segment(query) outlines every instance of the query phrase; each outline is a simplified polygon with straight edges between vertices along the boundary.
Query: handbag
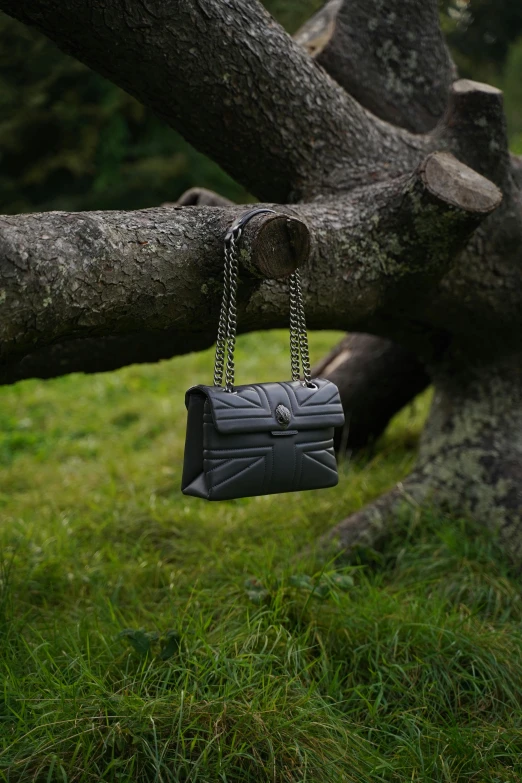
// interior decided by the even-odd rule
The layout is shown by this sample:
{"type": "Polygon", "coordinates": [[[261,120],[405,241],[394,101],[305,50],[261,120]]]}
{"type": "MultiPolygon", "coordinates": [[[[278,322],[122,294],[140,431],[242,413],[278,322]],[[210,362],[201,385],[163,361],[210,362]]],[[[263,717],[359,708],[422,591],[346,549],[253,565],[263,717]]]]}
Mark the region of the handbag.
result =
{"type": "Polygon", "coordinates": [[[225,234],[224,286],[216,345],[213,386],[200,385],[192,387],[186,392],[185,402],[188,413],[182,482],[182,493],[208,500],[224,500],[243,497],[330,487],[338,483],[337,465],[333,447],[333,431],[345,423],[338,388],[330,380],[311,377],[307,335],[299,273],[297,269],[290,277],[290,333],[291,381],[235,386],[234,354],[237,322],[236,305],[239,260],[237,248],[244,226],[254,215],[275,210],[256,208],[242,215],[225,234]],[[300,379],[300,365],[304,379],[300,379]]]}

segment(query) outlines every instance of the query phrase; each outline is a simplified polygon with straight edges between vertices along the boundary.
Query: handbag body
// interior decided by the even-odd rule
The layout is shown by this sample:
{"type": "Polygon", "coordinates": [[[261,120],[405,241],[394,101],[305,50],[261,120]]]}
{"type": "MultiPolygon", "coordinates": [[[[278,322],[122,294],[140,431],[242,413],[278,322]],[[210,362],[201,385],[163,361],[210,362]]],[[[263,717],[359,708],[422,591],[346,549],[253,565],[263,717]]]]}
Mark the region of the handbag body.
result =
{"type": "Polygon", "coordinates": [[[210,500],[224,500],[243,497],[331,487],[338,483],[337,465],[333,445],[334,428],[344,425],[344,414],[337,387],[330,380],[311,377],[307,337],[299,275],[297,270],[290,277],[290,333],[291,381],[234,386],[234,353],[236,330],[236,302],[238,275],[237,245],[244,225],[253,215],[274,210],[258,208],[245,213],[229,230],[225,238],[224,290],[218,327],[213,386],[199,385],[187,390],[185,400],[188,414],[182,482],[183,494],[210,500]]]}
{"type": "Polygon", "coordinates": [[[333,444],[334,427],[342,426],[344,417],[337,387],[327,379],[314,379],[314,389],[304,385],[299,381],[257,384],[236,387],[233,394],[212,386],[195,386],[185,393],[188,416],[182,487],[183,493],[210,500],[222,500],[248,496],[280,493],[334,486],[339,482],[333,444]]]}

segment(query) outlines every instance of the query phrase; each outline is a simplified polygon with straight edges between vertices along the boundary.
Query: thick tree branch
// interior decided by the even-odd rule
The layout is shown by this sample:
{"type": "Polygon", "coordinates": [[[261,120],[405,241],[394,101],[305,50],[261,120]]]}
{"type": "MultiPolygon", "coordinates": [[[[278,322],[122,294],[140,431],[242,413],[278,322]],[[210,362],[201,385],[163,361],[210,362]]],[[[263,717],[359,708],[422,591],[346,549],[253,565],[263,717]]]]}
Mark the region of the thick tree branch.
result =
{"type": "Polygon", "coordinates": [[[345,427],[335,433],[336,448],[341,452],[361,449],[377,439],[382,434],[392,417],[417,395],[429,385],[430,378],[423,364],[409,351],[389,340],[371,335],[355,333],[346,336],[324,359],[313,368],[313,375],[329,378],[338,386],[345,415],[345,427]]]}
{"type": "Polygon", "coordinates": [[[510,157],[513,176],[516,184],[519,190],[522,190],[522,157],[512,154],[511,153],[510,157]]]}
{"type": "Polygon", "coordinates": [[[429,489],[420,474],[413,472],[406,479],[374,501],[340,522],[318,540],[318,550],[331,556],[335,552],[342,552],[346,555],[352,555],[358,547],[380,548],[384,542],[399,526],[405,515],[410,516],[412,511],[424,503],[429,489]]]}
{"type": "MultiPolygon", "coordinates": [[[[56,213],[1,218],[0,242],[0,354],[7,378],[20,377],[21,369],[12,369],[23,357],[57,343],[86,338],[102,338],[145,335],[170,329],[169,340],[173,340],[172,354],[189,350],[215,330],[222,278],[222,242],[225,229],[242,209],[234,206],[168,208],[127,213],[56,213]]],[[[312,259],[303,271],[308,320],[311,327],[363,329],[380,313],[389,317],[392,302],[399,320],[422,307],[422,297],[447,270],[475,227],[499,204],[500,195],[496,187],[443,152],[429,156],[413,175],[362,189],[343,199],[322,199],[313,203],[283,208],[295,218],[264,216],[253,218],[246,233],[242,256],[244,265],[262,268],[262,274],[272,277],[286,274],[307,255],[307,233],[299,219],[305,221],[313,241],[312,259]]],[[[240,329],[249,330],[286,326],[288,318],[287,286],[270,280],[257,285],[251,276],[240,293],[240,329]]],[[[111,369],[129,361],[128,351],[123,360],[114,354],[111,369]]],[[[67,371],[55,351],[56,375],[67,371]]],[[[26,368],[38,365],[26,360],[26,368]]],[[[139,350],[134,361],[143,360],[139,350]]]]}
{"type": "Polygon", "coordinates": [[[432,135],[433,143],[451,150],[461,160],[497,183],[503,191],[503,204],[476,232],[468,245],[448,274],[434,287],[429,301],[425,303],[424,318],[435,327],[446,330],[456,343],[453,360],[462,361],[456,357],[492,356],[517,349],[522,322],[521,296],[522,278],[521,250],[522,244],[522,205],[515,158],[509,155],[505,123],[502,107],[502,95],[496,88],[462,79],[452,86],[448,109],[440,125],[432,135]],[[486,323],[495,324],[495,329],[483,330],[486,323]]]}
{"type": "MultiPolygon", "coordinates": [[[[227,228],[244,209],[234,206],[222,208],[174,207],[126,213],[55,213],[5,217],[0,221],[0,346],[0,360],[15,357],[65,338],[115,335],[143,329],[152,331],[167,328],[175,322],[182,322],[181,331],[189,331],[199,320],[199,309],[206,311],[220,286],[223,236],[227,228]]],[[[246,226],[242,241],[241,260],[251,273],[273,277],[286,276],[308,257],[310,244],[307,226],[291,216],[263,214],[253,218],[246,226]]]]}
{"type": "MultiPolygon", "coordinates": [[[[231,200],[213,191],[199,187],[192,187],[183,193],[178,199],[176,203],[180,206],[225,206],[234,204],[231,200]]],[[[165,204],[162,206],[172,206],[172,204],[165,204]]]]}
{"type": "Polygon", "coordinates": [[[142,330],[114,336],[71,339],[31,351],[23,359],[4,365],[0,362],[0,385],[13,384],[24,379],[35,378],[48,379],[77,372],[94,373],[110,371],[133,364],[158,362],[175,356],[209,348],[214,343],[216,336],[216,324],[208,326],[206,331],[182,332],[176,327],[158,331],[142,330]]]}
{"type": "Polygon", "coordinates": [[[361,104],[383,119],[417,133],[427,132],[435,126],[446,106],[449,86],[455,77],[456,71],[440,30],[436,0],[404,0],[400,3],[387,0],[331,0],[294,35],[297,42],[304,46],[336,81],[361,104]]]}
{"type": "Polygon", "coordinates": [[[110,0],[0,0],[0,9],[24,22],[36,26],[63,49],[128,91],[182,133],[197,148],[208,155],[259,198],[281,202],[294,201],[339,185],[339,172],[343,171],[343,181],[366,182],[369,160],[386,174],[386,161],[407,158],[409,164],[396,171],[410,170],[418,161],[398,133],[371,117],[311,60],[256,0],[171,0],[110,0]]]}
{"type": "Polygon", "coordinates": [[[451,88],[448,106],[440,127],[435,135],[438,141],[449,149],[457,158],[495,183],[508,194],[513,186],[513,176],[506,121],[504,112],[502,92],[493,86],[465,79],[455,81],[451,88]]]}

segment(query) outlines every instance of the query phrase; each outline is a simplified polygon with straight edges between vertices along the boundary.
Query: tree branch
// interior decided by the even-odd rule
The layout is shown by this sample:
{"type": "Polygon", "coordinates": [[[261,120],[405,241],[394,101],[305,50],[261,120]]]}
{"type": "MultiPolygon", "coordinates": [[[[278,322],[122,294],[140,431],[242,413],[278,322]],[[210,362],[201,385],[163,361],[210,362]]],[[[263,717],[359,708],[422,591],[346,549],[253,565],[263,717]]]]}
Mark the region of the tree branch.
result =
{"type": "MultiPolygon", "coordinates": [[[[139,345],[150,344],[150,334],[170,330],[168,340],[174,355],[208,340],[217,321],[222,275],[222,245],[225,229],[242,210],[239,206],[166,208],[128,213],[54,213],[1,218],[0,228],[0,358],[5,367],[4,378],[21,377],[21,367],[15,368],[22,358],[53,344],[82,339],[121,338],[130,334],[139,345]]],[[[309,327],[365,330],[379,312],[392,322],[394,309],[399,320],[422,307],[422,298],[448,269],[473,230],[500,202],[500,192],[490,183],[444,152],[430,155],[413,175],[363,188],[342,199],[321,199],[313,203],[278,209],[290,214],[254,218],[248,225],[242,250],[243,263],[273,277],[287,274],[308,255],[308,230],[314,243],[311,260],[303,272],[309,327]]],[[[270,280],[260,284],[249,278],[240,293],[239,325],[244,331],[285,326],[288,320],[288,287],[270,280]]],[[[116,353],[101,369],[112,369],[130,361],[144,361],[143,349],[136,349],[136,359],[127,351],[122,359],[116,353]]],[[[67,371],[57,350],[52,353],[56,375],[67,371]]],[[[25,368],[40,366],[26,359],[25,368]]]]}
{"type": "Polygon", "coordinates": [[[426,132],[432,129],[443,114],[447,101],[449,86],[457,74],[440,30],[436,0],[405,0],[395,3],[384,0],[330,0],[294,36],[296,41],[306,48],[334,79],[362,105],[379,117],[416,133],[426,132]]]}
{"type": "Polygon", "coordinates": [[[425,502],[428,491],[426,481],[414,470],[405,480],[372,502],[342,521],[320,538],[317,544],[317,552],[327,553],[330,557],[334,554],[344,553],[345,556],[353,555],[355,550],[359,547],[379,548],[390,535],[400,526],[405,514],[409,516],[425,502]]]}
{"type": "Polygon", "coordinates": [[[512,154],[511,153],[510,157],[513,176],[516,184],[519,190],[522,190],[522,157],[512,154]]]}
{"type": "Polygon", "coordinates": [[[171,0],[110,0],[0,0],[0,9],[24,22],[36,26],[63,49],[128,91],[182,133],[185,138],[219,164],[258,197],[280,202],[297,200],[325,189],[330,179],[337,183],[336,172],[346,169],[344,177],[366,182],[368,161],[390,161],[390,145],[410,162],[402,171],[411,169],[417,162],[409,153],[408,145],[391,129],[379,124],[321,70],[256,0],[171,0]]]}
{"type": "Polygon", "coordinates": [[[514,183],[502,92],[493,86],[465,79],[455,81],[451,88],[447,110],[435,137],[450,150],[457,158],[495,183],[507,193],[511,191],[514,183]]]}
{"type": "MultiPolygon", "coordinates": [[[[110,212],[60,213],[9,216],[0,218],[0,359],[4,362],[59,340],[165,329],[178,321],[181,333],[193,330],[201,309],[205,314],[221,285],[223,237],[227,228],[245,209],[234,207],[181,207],[153,209],[127,213],[110,212]]],[[[243,233],[241,258],[244,268],[261,276],[286,276],[308,257],[310,247],[308,230],[303,223],[290,216],[265,214],[253,217],[243,233]]]]}
{"type": "MultiPolygon", "coordinates": [[[[176,202],[178,206],[225,206],[234,204],[231,200],[213,191],[199,187],[192,187],[183,193],[176,202]]],[[[165,204],[162,206],[173,206],[173,204],[165,204]]]]}
{"type": "Polygon", "coordinates": [[[357,333],[348,335],[319,363],[313,369],[313,375],[330,379],[338,386],[345,415],[345,427],[335,433],[337,451],[359,450],[375,440],[383,433],[391,418],[418,394],[429,385],[430,379],[425,367],[411,352],[388,340],[370,335],[357,333]]]}
{"type": "Polygon", "coordinates": [[[4,366],[0,361],[0,385],[13,384],[28,378],[49,379],[77,372],[92,373],[111,371],[132,364],[158,362],[178,355],[205,350],[213,344],[216,338],[216,324],[207,327],[206,331],[182,332],[175,327],[159,331],[151,331],[143,330],[120,335],[77,338],[68,340],[34,350],[18,361],[13,361],[4,366]]]}

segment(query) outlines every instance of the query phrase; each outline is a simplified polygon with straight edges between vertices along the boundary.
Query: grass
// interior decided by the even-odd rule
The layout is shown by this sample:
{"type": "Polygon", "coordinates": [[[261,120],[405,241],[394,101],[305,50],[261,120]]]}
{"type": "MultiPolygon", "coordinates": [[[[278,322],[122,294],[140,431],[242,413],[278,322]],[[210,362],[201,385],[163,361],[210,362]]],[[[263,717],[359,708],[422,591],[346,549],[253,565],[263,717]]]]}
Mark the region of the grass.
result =
{"type": "MultiPolygon", "coordinates": [[[[471,522],[413,511],[384,553],[364,551],[343,569],[295,555],[314,538],[405,475],[413,461],[415,443],[429,401],[426,395],[394,421],[373,458],[341,464],[341,482],[336,489],[210,504],[180,495],[179,487],[185,423],[183,390],[210,377],[212,357],[211,351],[148,367],[133,367],[103,376],[73,376],[45,383],[33,381],[0,390],[0,780],[45,782],[244,783],[328,783],[390,781],[509,783],[522,779],[522,648],[520,582],[508,569],[494,541],[471,522]]],[[[271,337],[250,335],[239,341],[240,383],[288,376],[286,334],[274,333],[271,337]]],[[[312,353],[318,358],[337,335],[313,334],[312,353]]]]}

